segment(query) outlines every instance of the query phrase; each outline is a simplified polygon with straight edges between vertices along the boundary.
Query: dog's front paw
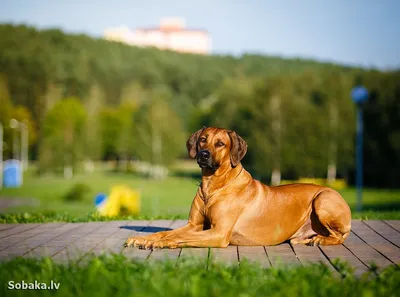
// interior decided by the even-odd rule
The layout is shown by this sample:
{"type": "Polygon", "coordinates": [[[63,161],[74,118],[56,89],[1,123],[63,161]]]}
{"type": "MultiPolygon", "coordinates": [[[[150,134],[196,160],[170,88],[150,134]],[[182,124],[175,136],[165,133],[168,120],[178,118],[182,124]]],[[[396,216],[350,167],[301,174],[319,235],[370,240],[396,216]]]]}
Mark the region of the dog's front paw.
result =
{"type": "Polygon", "coordinates": [[[139,236],[136,236],[128,238],[124,245],[124,247],[136,247],[143,248],[146,244],[149,241],[144,238],[144,237],[139,236]]]}

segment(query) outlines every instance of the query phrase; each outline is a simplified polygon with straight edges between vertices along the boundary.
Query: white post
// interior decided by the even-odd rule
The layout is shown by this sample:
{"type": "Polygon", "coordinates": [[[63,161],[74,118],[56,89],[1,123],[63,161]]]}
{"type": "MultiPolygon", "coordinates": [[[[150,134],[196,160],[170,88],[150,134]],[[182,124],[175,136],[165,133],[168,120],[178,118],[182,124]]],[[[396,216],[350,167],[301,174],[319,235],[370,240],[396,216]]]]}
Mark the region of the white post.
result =
{"type": "Polygon", "coordinates": [[[17,135],[14,134],[18,132],[19,123],[20,122],[15,119],[11,119],[10,122],[10,128],[14,129],[12,139],[13,137],[13,159],[18,159],[18,151],[17,144],[18,138],[17,140],[17,135]]]}
{"type": "Polygon", "coordinates": [[[0,190],[2,189],[3,183],[3,127],[1,123],[0,124],[0,190]]]}
{"type": "MultiPolygon", "coordinates": [[[[10,122],[10,128],[14,129],[14,133],[16,133],[17,134],[13,135],[13,151],[14,157],[12,157],[16,160],[20,160],[21,168],[20,179],[21,177],[21,185],[23,182],[23,168],[24,168],[22,160],[23,156],[22,153],[22,143],[20,144],[18,144],[18,140],[19,140],[17,133],[18,135],[18,130],[20,129],[22,134],[23,127],[23,123],[15,119],[11,119],[10,122]],[[19,145],[21,145],[21,151],[17,146],[19,145]],[[21,154],[19,157],[18,154],[21,153],[21,154]]],[[[21,137],[21,142],[22,140],[22,135],[21,137]]]]}
{"type": "Polygon", "coordinates": [[[22,168],[24,172],[27,170],[28,166],[28,127],[25,123],[21,123],[21,160],[22,168]]]}

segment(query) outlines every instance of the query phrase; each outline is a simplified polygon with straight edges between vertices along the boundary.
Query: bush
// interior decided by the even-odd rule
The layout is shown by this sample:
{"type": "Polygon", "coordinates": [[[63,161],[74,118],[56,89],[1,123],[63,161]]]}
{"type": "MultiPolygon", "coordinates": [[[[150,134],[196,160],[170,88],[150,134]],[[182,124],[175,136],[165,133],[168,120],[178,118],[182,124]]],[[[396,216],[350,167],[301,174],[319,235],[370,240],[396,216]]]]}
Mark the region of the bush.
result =
{"type": "Polygon", "coordinates": [[[91,191],[91,189],[88,185],[81,183],[77,183],[71,188],[70,189],[63,197],[65,201],[81,201],[83,200],[85,195],[91,191]]]}

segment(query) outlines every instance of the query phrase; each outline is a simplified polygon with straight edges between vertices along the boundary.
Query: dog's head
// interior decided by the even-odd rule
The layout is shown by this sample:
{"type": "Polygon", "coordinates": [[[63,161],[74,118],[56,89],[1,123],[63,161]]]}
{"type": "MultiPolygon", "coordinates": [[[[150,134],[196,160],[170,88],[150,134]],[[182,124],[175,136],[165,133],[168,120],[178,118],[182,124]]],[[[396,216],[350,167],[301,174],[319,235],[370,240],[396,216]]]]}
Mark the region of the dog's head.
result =
{"type": "Polygon", "coordinates": [[[192,134],[186,144],[189,156],[193,159],[197,158],[197,162],[201,168],[208,168],[214,170],[218,169],[223,164],[229,162],[232,167],[236,167],[245,155],[247,151],[247,143],[234,131],[220,128],[210,127],[203,127],[203,128],[192,134]]]}

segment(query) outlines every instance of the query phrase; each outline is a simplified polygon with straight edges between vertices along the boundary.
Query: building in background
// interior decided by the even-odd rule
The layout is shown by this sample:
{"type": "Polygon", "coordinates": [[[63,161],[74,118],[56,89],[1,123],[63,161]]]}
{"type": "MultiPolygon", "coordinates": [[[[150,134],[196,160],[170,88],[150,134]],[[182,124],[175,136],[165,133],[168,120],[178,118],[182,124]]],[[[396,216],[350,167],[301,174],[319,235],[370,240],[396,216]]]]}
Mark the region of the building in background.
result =
{"type": "Polygon", "coordinates": [[[178,18],[166,18],[161,20],[159,27],[151,28],[137,28],[134,32],[125,26],[114,28],[109,28],[105,30],[104,38],[108,40],[117,41],[132,45],[143,47],[156,47],[160,49],[165,49],[183,52],[201,54],[208,54],[211,50],[211,39],[207,31],[198,29],[190,29],[185,27],[185,20],[178,18]]]}

